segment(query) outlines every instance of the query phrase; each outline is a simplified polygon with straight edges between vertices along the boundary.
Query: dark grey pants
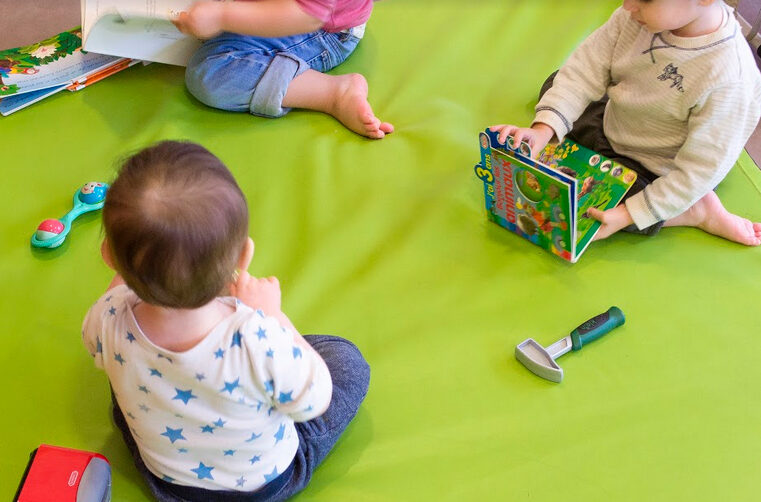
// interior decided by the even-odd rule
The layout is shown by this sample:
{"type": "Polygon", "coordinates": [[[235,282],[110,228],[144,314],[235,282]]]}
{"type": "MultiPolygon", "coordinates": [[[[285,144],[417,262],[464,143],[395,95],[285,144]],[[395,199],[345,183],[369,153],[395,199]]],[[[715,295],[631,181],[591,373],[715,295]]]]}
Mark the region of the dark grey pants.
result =
{"type": "Polygon", "coordinates": [[[312,420],[295,424],[299,439],[299,447],[292,463],[280,476],[254,492],[226,491],[216,491],[172,484],[159,478],[149,471],[140,456],[137,447],[118,404],[113,401],[113,416],[133,457],[136,467],[159,502],[266,502],[286,500],[305,488],[312,476],[313,472],[331,450],[344,430],[356,414],[368,390],[370,374],[369,366],[356,346],[343,338],[325,335],[305,335],[305,339],[320,355],[328,366],[333,384],[333,392],[330,405],[324,414],[312,420]]]}
{"type": "MultiPolygon", "coordinates": [[[[647,169],[637,161],[621,155],[614,151],[603,131],[603,117],[608,98],[606,94],[601,100],[591,103],[573,125],[572,130],[567,134],[568,138],[602,155],[631,169],[637,173],[637,179],[625,196],[624,200],[641,191],[649,184],[653,182],[658,176],[647,169]]],[[[658,233],[665,222],[661,221],[641,230],[636,225],[632,224],[622,229],[627,232],[652,236],[658,233]]],[[[551,88],[557,71],[547,78],[541,89],[539,97],[541,99],[545,92],[551,88]]]]}

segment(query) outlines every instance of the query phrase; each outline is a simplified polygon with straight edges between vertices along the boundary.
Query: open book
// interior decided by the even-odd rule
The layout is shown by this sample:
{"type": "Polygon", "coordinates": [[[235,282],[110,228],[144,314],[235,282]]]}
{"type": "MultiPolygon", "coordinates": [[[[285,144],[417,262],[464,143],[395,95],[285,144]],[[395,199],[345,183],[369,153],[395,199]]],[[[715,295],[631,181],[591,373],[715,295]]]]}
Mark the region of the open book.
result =
{"type": "Polygon", "coordinates": [[[487,130],[479,135],[481,150],[481,162],[475,166],[475,173],[484,183],[486,209],[489,219],[539,246],[568,261],[575,263],[590,243],[602,224],[586,215],[587,210],[592,207],[602,210],[613,208],[618,204],[638,177],[631,169],[610,160],[568,139],[557,145],[548,145],[536,159],[532,159],[529,145],[525,142],[518,146],[512,144],[512,137],[507,145],[498,142],[497,133],[487,130]]]}
{"type": "Polygon", "coordinates": [[[191,55],[202,44],[199,40],[181,33],[171,22],[174,17],[194,3],[194,0],[81,0],[81,9],[84,49],[99,53],[176,65],[185,66],[191,55]]]}
{"type": "Polygon", "coordinates": [[[130,59],[94,53],[86,53],[81,50],[81,29],[75,28],[34,44],[22,47],[0,51],[0,114],[5,116],[65,89],[78,90],[137,62],[130,59]]]}

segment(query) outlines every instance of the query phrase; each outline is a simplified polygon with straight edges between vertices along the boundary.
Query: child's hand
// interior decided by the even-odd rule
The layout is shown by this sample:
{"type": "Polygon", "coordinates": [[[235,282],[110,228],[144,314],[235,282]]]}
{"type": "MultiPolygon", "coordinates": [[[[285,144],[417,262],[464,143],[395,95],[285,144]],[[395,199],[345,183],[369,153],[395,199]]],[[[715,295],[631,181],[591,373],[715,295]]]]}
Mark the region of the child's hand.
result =
{"type": "Polygon", "coordinates": [[[251,276],[247,271],[243,270],[239,275],[237,281],[230,286],[231,295],[236,297],[242,302],[252,308],[261,310],[265,315],[277,317],[281,312],[281,292],[279,282],[276,277],[258,278],[251,276]]]}
{"type": "Polygon", "coordinates": [[[624,203],[612,208],[604,211],[594,208],[587,209],[587,215],[602,223],[598,233],[595,235],[594,240],[601,240],[606,238],[634,222],[624,203]]]}
{"type": "Polygon", "coordinates": [[[533,158],[537,157],[554,135],[554,130],[548,125],[537,121],[531,128],[522,128],[512,125],[496,125],[489,128],[492,132],[498,132],[498,140],[502,143],[506,143],[508,136],[513,136],[514,144],[520,145],[521,141],[526,141],[531,148],[533,158]]]}
{"type": "Polygon", "coordinates": [[[212,1],[202,1],[195,3],[186,11],[181,12],[176,19],[172,21],[179,30],[183,33],[191,35],[201,39],[208,39],[213,37],[224,31],[223,25],[224,3],[212,1]]]}

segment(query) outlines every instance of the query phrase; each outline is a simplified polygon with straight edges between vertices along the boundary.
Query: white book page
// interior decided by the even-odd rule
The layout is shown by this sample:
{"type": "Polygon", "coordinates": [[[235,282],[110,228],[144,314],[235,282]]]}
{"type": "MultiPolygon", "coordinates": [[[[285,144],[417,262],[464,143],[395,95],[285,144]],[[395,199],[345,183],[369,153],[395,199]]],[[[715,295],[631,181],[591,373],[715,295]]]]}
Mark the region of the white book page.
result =
{"type": "Polygon", "coordinates": [[[185,66],[191,55],[200,45],[201,41],[181,33],[169,20],[192,4],[195,0],[83,0],[83,48],[88,51],[131,58],[185,66]]]}

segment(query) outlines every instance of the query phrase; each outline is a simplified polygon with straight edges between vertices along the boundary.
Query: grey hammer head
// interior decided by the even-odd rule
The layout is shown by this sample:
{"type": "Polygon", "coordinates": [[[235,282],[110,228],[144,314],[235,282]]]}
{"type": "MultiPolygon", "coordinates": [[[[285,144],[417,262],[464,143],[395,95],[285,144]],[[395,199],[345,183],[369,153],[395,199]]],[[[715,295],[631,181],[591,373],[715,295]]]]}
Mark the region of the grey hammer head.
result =
{"type": "Polygon", "coordinates": [[[548,380],[559,383],[563,380],[563,370],[557,364],[546,349],[533,339],[529,338],[515,347],[515,356],[524,366],[537,375],[548,380]]]}

